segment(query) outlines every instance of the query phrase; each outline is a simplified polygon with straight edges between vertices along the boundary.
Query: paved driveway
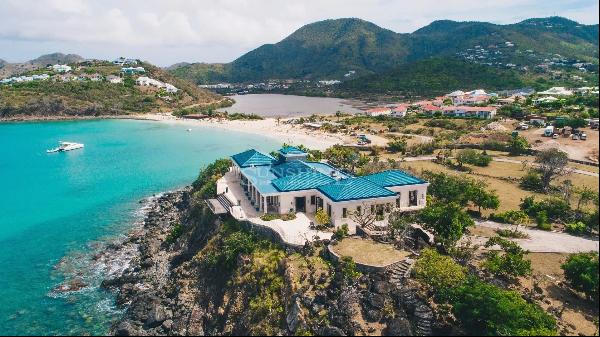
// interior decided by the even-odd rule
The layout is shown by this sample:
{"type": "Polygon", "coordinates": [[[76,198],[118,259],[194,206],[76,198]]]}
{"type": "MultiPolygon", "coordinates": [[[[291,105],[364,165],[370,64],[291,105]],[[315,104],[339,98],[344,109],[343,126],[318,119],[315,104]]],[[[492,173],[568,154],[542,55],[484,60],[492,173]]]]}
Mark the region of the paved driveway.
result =
{"type": "MultiPolygon", "coordinates": [[[[556,232],[550,232],[534,229],[524,228],[522,227],[519,229],[529,235],[529,239],[511,239],[523,248],[531,252],[558,253],[576,253],[594,251],[598,252],[599,248],[599,240],[583,238],[564,233],[556,232]]],[[[476,221],[476,225],[496,229],[513,229],[514,226],[488,221],[476,221]]],[[[480,244],[484,244],[488,238],[475,237],[472,243],[480,244]]]]}

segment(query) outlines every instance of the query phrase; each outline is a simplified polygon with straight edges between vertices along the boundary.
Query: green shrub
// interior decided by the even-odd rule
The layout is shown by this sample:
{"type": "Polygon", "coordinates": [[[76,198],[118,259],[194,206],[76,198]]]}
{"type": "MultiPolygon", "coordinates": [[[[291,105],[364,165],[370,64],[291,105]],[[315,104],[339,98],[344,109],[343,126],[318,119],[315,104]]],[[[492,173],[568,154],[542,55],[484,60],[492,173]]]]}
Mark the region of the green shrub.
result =
{"type": "Polygon", "coordinates": [[[454,316],[458,319],[468,335],[481,336],[503,335],[510,336],[539,336],[557,335],[555,320],[536,304],[532,304],[523,299],[518,292],[505,290],[498,287],[471,277],[468,281],[453,288],[450,302],[454,316]]]}
{"type": "Polygon", "coordinates": [[[404,154],[406,151],[407,146],[407,142],[405,140],[399,139],[401,140],[395,140],[391,142],[388,143],[388,148],[390,152],[395,153],[400,153],[404,154]]]}
{"type": "Polygon", "coordinates": [[[524,258],[528,252],[523,250],[518,244],[506,239],[499,237],[494,237],[489,239],[485,246],[488,248],[497,245],[502,249],[502,254],[497,251],[490,251],[486,253],[486,259],[483,264],[483,267],[495,276],[502,277],[512,280],[517,277],[531,274],[531,261],[524,258]]]}
{"type": "Polygon", "coordinates": [[[504,223],[511,224],[525,224],[529,222],[529,217],[526,213],[522,211],[513,210],[509,210],[504,212],[495,214],[491,214],[490,217],[492,220],[504,223]]]}
{"type": "Polygon", "coordinates": [[[167,236],[165,240],[168,244],[172,244],[173,243],[182,235],[184,231],[184,227],[180,224],[179,223],[174,225],[167,236]]]}
{"type": "Polygon", "coordinates": [[[231,165],[231,160],[227,159],[219,159],[202,169],[198,178],[193,182],[192,186],[194,190],[194,194],[200,198],[208,198],[216,196],[216,181],[221,178],[224,174],[228,172],[231,165]]]}
{"type": "Polygon", "coordinates": [[[498,229],[495,231],[500,237],[507,238],[521,239],[525,239],[529,238],[529,235],[516,229],[512,230],[513,229],[498,229]]]}
{"type": "Polygon", "coordinates": [[[520,209],[527,213],[531,217],[536,217],[539,212],[544,211],[548,220],[555,221],[567,221],[573,218],[573,213],[568,202],[561,198],[553,197],[544,199],[538,202],[532,197],[528,197],[523,199],[520,205],[520,209]]]}
{"type": "Polygon", "coordinates": [[[597,302],[599,294],[599,256],[598,252],[572,254],[561,267],[564,271],[565,277],[573,289],[584,293],[597,302]]]}
{"type": "Polygon", "coordinates": [[[354,280],[358,278],[362,275],[357,269],[356,264],[352,258],[348,256],[344,256],[340,259],[338,269],[339,273],[340,272],[344,279],[349,280],[354,280]]]}
{"type": "Polygon", "coordinates": [[[342,226],[336,229],[334,233],[332,238],[335,240],[341,240],[349,235],[349,229],[348,224],[343,224],[342,226]]]}
{"type": "Polygon", "coordinates": [[[483,167],[489,166],[490,162],[492,161],[492,157],[484,153],[480,153],[475,150],[471,149],[466,149],[461,151],[460,151],[456,158],[460,166],[464,164],[468,164],[483,167]]]}
{"type": "Polygon", "coordinates": [[[544,210],[540,211],[536,214],[536,220],[537,228],[543,230],[550,230],[552,226],[548,223],[548,219],[547,212],[544,210]]]}
{"type": "Polygon", "coordinates": [[[521,188],[531,191],[538,191],[542,189],[542,181],[541,176],[537,171],[533,170],[529,170],[521,179],[520,184],[521,188]]]}
{"type": "Polygon", "coordinates": [[[572,223],[564,225],[567,232],[572,234],[579,235],[583,234],[587,232],[588,228],[586,224],[582,222],[575,222],[577,223],[572,223]]]}
{"type": "Polygon", "coordinates": [[[330,218],[326,212],[322,209],[319,209],[316,213],[315,215],[315,219],[318,224],[321,225],[326,226],[330,225],[330,218]]]}
{"type": "Polygon", "coordinates": [[[264,221],[270,221],[274,220],[279,219],[279,216],[275,214],[272,214],[268,213],[261,216],[260,219],[264,221]]]}
{"type": "Polygon", "coordinates": [[[429,248],[422,251],[414,267],[415,277],[429,287],[433,291],[442,296],[451,288],[459,285],[466,280],[466,268],[458,264],[450,257],[439,253],[434,249],[429,248]]]}

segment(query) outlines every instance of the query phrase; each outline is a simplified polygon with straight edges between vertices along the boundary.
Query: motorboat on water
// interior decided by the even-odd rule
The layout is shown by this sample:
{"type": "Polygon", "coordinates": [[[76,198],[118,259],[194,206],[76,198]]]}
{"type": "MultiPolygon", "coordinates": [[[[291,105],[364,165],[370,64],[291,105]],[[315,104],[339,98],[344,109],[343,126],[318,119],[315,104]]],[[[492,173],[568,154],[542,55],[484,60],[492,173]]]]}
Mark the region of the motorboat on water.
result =
{"type": "Polygon", "coordinates": [[[60,141],[58,147],[56,148],[47,150],[47,153],[62,152],[64,152],[83,148],[85,144],[70,142],[66,142],[60,141]]]}

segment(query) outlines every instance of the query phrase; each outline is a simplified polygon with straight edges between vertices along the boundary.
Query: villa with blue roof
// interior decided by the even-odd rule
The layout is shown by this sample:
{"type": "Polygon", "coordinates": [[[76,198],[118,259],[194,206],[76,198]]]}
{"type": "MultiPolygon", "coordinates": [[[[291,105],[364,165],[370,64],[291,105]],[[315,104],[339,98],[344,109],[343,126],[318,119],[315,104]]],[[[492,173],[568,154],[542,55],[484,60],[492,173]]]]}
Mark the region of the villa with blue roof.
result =
{"type": "Polygon", "coordinates": [[[253,149],[231,156],[232,166],[229,173],[217,183],[217,193],[223,208],[239,219],[257,218],[265,214],[286,214],[291,212],[304,215],[309,219],[314,218],[314,214],[321,208],[327,213],[333,225],[337,227],[347,223],[352,233],[357,227],[351,216],[355,211],[369,210],[383,218],[394,210],[409,211],[425,208],[428,183],[418,178],[399,170],[391,170],[360,177],[348,174],[333,166],[323,162],[307,161],[308,154],[295,147],[288,146],[278,150],[278,158],[253,149]]]}

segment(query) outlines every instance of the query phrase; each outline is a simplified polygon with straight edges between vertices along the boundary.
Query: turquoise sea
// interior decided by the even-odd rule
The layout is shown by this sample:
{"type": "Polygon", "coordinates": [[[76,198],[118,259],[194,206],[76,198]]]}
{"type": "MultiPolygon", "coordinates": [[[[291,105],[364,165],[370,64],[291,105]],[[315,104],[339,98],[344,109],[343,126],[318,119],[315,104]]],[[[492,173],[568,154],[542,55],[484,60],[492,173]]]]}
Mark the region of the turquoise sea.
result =
{"type": "Polygon", "coordinates": [[[0,334],[33,335],[78,334],[105,334],[112,320],[122,314],[114,307],[112,294],[99,290],[96,281],[90,279],[90,271],[77,265],[78,261],[83,264],[103,242],[126,232],[136,219],[141,200],[154,194],[188,185],[196,178],[200,167],[216,159],[252,147],[268,151],[275,149],[277,145],[273,139],[215,129],[196,127],[190,132],[186,131],[187,126],[146,121],[120,120],[16,123],[0,123],[0,334]],[[89,286],[79,292],[66,295],[56,295],[52,291],[68,273],[79,273],[89,286]],[[59,140],[85,143],[85,149],[64,153],[46,154],[46,149],[55,147],[59,140]]]}

